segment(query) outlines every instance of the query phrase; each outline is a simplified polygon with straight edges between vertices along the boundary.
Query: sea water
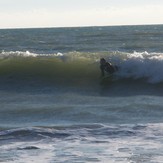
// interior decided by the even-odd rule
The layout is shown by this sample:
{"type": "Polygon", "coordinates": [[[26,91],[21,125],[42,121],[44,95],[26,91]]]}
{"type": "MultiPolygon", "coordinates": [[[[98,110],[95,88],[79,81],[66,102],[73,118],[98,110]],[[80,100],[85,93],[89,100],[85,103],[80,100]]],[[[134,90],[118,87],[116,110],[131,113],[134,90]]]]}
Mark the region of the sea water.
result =
{"type": "Polygon", "coordinates": [[[101,27],[55,28],[29,29],[1,29],[0,32],[0,162],[31,163],[29,162],[48,163],[74,163],[96,162],[111,163],[159,163],[163,162],[163,87],[163,25],[152,25],[150,26],[123,26],[101,27]],[[110,80],[103,82],[99,66],[99,61],[102,57],[113,64],[118,66],[118,70],[110,80]]]}

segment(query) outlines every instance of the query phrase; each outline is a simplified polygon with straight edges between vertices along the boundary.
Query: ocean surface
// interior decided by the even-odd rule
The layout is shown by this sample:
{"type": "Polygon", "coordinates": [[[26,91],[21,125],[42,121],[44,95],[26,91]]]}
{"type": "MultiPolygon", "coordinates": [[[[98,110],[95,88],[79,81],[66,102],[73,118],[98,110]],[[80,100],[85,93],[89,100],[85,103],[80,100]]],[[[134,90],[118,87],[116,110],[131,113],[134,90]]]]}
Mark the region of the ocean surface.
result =
{"type": "Polygon", "coordinates": [[[29,163],[33,162],[42,163],[106,163],[163,163],[163,25],[150,25],[148,26],[121,26],[99,27],[59,28],[23,29],[0,29],[0,162],[15,163],[29,163]],[[108,80],[103,81],[99,67],[99,61],[101,57],[119,67],[118,71],[108,80]]]}

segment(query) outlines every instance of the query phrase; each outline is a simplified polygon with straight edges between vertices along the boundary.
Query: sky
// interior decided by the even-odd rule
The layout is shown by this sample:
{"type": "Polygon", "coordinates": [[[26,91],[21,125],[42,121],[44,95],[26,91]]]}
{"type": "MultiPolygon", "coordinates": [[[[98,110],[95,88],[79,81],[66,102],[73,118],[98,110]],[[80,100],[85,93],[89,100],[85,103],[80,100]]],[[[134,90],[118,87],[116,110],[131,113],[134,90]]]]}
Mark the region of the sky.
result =
{"type": "Polygon", "coordinates": [[[131,25],[154,24],[163,24],[163,0],[0,0],[0,28],[26,28],[49,27],[65,27],[88,26],[101,26],[124,25],[131,25]]]}

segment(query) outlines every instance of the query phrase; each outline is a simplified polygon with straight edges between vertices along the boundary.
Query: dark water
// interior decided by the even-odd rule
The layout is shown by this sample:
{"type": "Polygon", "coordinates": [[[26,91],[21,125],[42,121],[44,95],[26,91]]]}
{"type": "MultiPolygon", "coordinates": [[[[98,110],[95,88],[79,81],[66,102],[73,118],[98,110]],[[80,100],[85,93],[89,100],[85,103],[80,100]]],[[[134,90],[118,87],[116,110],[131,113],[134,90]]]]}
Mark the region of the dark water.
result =
{"type": "Polygon", "coordinates": [[[0,144],[0,162],[110,162],[135,162],[158,163],[163,161],[162,134],[162,127],[163,107],[162,98],[163,92],[163,75],[162,71],[163,67],[163,25],[155,26],[133,26],[70,28],[28,29],[20,29],[0,30],[0,144]],[[102,56],[120,68],[111,78],[104,80],[100,77],[99,60],[102,56]]]}

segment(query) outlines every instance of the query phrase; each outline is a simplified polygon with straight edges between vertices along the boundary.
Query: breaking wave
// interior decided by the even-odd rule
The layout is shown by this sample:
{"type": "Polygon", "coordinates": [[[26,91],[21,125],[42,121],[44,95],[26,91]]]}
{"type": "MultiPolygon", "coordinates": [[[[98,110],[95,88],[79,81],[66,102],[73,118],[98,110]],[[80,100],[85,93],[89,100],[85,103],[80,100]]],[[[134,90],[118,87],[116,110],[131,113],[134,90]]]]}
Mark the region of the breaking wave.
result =
{"type": "Polygon", "coordinates": [[[62,81],[67,81],[70,79],[74,79],[74,81],[83,81],[88,82],[86,81],[92,80],[90,81],[98,80],[100,76],[99,63],[100,58],[103,57],[108,61],[118,66],[119,70],[115,75],[117,79],[129,79],[136,80],[140,79],[146,82],[151,83],[159,83],[163,81],[163,75],[162,71],[163,67],[163,53],[134,52],[133,53],[121,52],[117,51],[109,52],[99,52],[95,53],[91,52],[71,52],[67,53],[45,54],[39,54],[31,53],[28,51],[24,52],[20,51],[12,51],[8,52],[2,51],[0,54],[0,76],[7,76],[18,77],[30,76],[41,77],[61,82],[62,81]]]}

